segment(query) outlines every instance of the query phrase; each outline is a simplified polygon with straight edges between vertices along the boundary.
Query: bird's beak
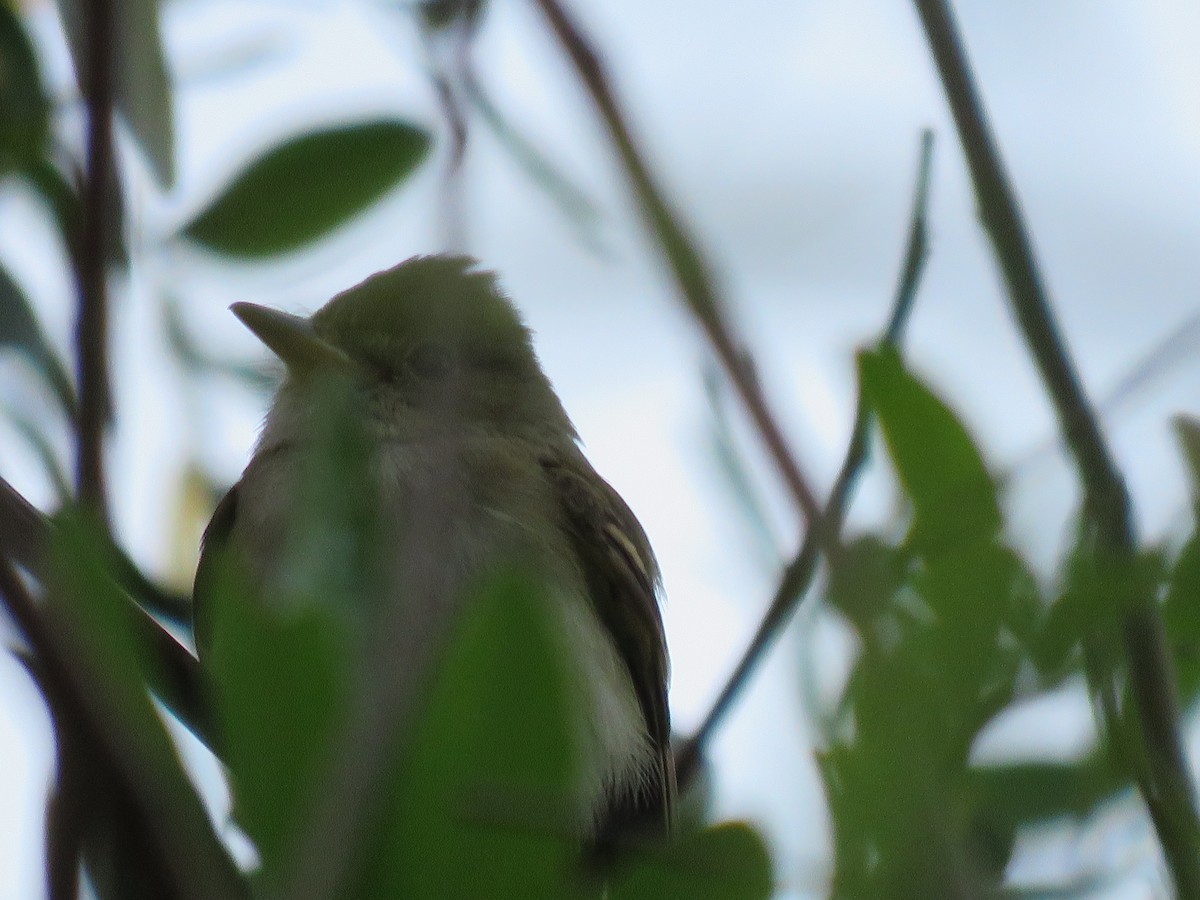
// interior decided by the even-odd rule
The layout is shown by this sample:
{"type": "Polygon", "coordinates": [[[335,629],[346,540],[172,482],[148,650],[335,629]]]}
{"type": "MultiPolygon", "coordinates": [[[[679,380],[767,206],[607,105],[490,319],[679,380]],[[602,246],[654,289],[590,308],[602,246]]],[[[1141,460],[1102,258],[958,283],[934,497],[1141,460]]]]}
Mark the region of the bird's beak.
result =
{"type": "Polygon", "coordinates": [[[293,315],[248,302],[239,302],[231,305],[230,309],[264,344],[284,362],[290,372],[299,375],[321,368],[347,368],[350,363],[349,357],[341,350],[317,336],[308,318],[293,315]]]}

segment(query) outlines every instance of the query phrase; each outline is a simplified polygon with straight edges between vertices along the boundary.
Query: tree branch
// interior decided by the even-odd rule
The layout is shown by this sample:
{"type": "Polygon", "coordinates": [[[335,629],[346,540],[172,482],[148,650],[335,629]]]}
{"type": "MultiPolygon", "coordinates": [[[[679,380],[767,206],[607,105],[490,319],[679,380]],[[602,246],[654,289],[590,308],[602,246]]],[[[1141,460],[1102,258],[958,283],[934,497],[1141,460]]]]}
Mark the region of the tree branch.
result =
{"type": "Polygon", "coordinates": [[[47,687],[47,695],[54,698],[57,716],[69,711],[70,718],[96,737],[93,747],[122,779],[133,802],[154,836],[155,864],[170,874],[176,896],[190,900],[224,900],[249,896],[243,879],[213,830],[200,801],[177,759],[170,756],[173,747],[164,731],[158,737],[137,726],[135,711],[126,707],[116,695],[107,689],[106,672],[97,670],[96,658],[80,645],[89,629],[74,619],[68,603],[57,604],[59,614],[52,619],[34,601],[10,561],[0,555],[0,597],[33,651],[37,676],[47,687]]]}
{"type": "Polygon", "coordinates": [[[763,394],[747,355],[734,336],[724,317],[724,305],[700,251],[655,184],[617,102],[597,54],[558,0],[536,0],[558,40],[568,55],[604,123],[629,180],[642,213],[665,256],[683,300],[697,319],[756,427],[793,500],[810,527],[820,519],[821,508],[763,394]]]}
{"type": "MultiPolygon", "coordinates": [[[[1033,247],[988,124],[953,18],[945,0],[915,0],[970,168],[984,224],[1007,284],[1010,305],[1050,395],[1085,491],[1085,516],[1094,523],[1100,547],[1124,568],[1137,553],[1129,496],[1122,476],[1116,468],[1094,412],[1063,341],[1035,257],[1033,247]]],[[[1153,597],[1137,597],[1124,619],[1123,636],[1137,713],[1148,751],[1144,766],[1131,762],[1163,846],[1180,896],[1200,896],[1200,824],[1180,733],[1176,680],[1160,616],[1153,597]]]]}
{"type": "MultiPolygon", "coordinates": [[[[684,789],[695,774],[708,741],[774,641],[808,592],[816,572],[821,550],[825,549],[835,564],[840,544],[840,530],[857,478],[868,455],[871,420],[870,411],[860,393],[853,429],[844,459],[827,504],[820,517],[812,521],[798,554],[785,568],[770,605],[752,639],[710,710],[692,737],[684,743],[676,757],[676,772],[680,787],[684,789]]],[[[914,203],[903,263],[890,317],[879,343],[883,346],[899,346],[913,305],[920,276],[928,251],[926,215],[934,135],[927,129],[923,134],[914,203]]]]}
{"type": "Polygon", "coordinates": [[[77,268],[78,306],[76,328],[79,410],[76,420],[77,458],[76,487],[81,504],[93,511],[102,522],[107,522],[107,505],[104,485],[103,442],[105,427],[112,413],[108,374],[107,330],[108,326],[106,271],[109,239],[108,200],[115,188],[115,166],[112,131],[115,79],[114,62],[115,10],[113,0],[91,0],[83,5],[86,21],[86,71],[80,73],[80,85],[85,97],[88,114],[86,181],[83,190],[84,217],[77,268]]]}
{"type": "MultiPolygon", "coordinates": [[[[139,642],[149,649],[156,663],[146,673],[150,689],[161,702],[211,749],[219,755],[220,751],[197,661],[194,656],[137,603],[131,601],[129,620],[139,642]]],[[[53,525],[4,479],[0,476],[0,558],[7,559],[30,572],[39,582],[46,583],[49,577],[46,560],[53,534],[53,525]]],[[[137,584],[119,578],[118,583],[124,592],[135,597],[137,584]]],[[[146,579],[138,573],[134,581],[146,579]]]]}

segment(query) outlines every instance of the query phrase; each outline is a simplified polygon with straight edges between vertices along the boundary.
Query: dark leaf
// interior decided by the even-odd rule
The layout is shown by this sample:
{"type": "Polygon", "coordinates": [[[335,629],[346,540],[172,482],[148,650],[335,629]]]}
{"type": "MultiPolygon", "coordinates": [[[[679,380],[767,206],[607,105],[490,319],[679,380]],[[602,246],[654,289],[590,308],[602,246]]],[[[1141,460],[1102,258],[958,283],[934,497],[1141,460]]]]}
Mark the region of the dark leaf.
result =
{"type": "Polygon", "coordinates": [[[1193,503],[1200,503],[1200,421],[1191,416],[1178,415],[1173,418],[1172,423],[1185,458],[1190,476],[1193,503]]]}
{"type": "Polygon", "coordinates": [[[612,900],[672,900],[683,897],[696,900],[765,900],[773,895],[775,887],[771,858],[763,838],[751,826],[740,823],[726,823],[685,837],[670,845],[647,852],[626,871],[617,873],[607,895],[612,900]]]}
{"type": "Polygon", "coordinates": [[[0,174],[11,168],[26,168],[44,154],[49,130],[49,103],[43,87],[34,50],[13,6],[9,4],[0,4],[0,174]]]}
{"type": "Polygon", "coordinates": [[[515,574],[499,578],[472,600],[431,693],[428,708],[375,839],[379,849],[368,864],[364,897],[457,898],[497,897],[558,898],[567,895],[578,843],[580,809],[571,787],[580,759],[571,720],[571,698],[577,696],[549,598],[537,583],[515,574]]]}
{"type": "Polygon", "coordinates": [[[1171,574],[1169,588],[1163,610],[1164,621],[1178,671],[1181,699],[1185,708],[1191,707],[1200,695],[1200,537],[1193,535],[1181,551],[1171,574]]]}
{"type": "Polygon", "coordinates": [[[1128,781],[1117,776],[1103,753],[1095,752],[1075,763],[1031,762],[969,769],[966,776],[968,792],[975,798],[980,815],[993,822],[1011,826],[1028,825],[1065,817],[1083,819],[1095,813],[1100,805],[1112,800],[1118,793],[1131,787],[1128,781]]]}
{"type": "Polygon", "coordinates": [[[215,251],[233,256],[263,257],[295,250],[336,229],[376,201],[412,172],[430,149],[428,133],[403,121],[374,121],[298,136],[261,157],[241,173],[228,190],[184,229],[185,235],[215,251]]]}
{"type": "Polygon", "coordinates": [[[308,810],[318,778],[325,773],[331,741],[342,721],[348,693],[349,661],[344,625],[331,610],[318,604],[286,616],[266,607],[261,598],[248,596],[234,570],[228,567],[216,580],[212,595],[212,649],[202,657],[212,677],[226,760],[232,778],[237,819],[256,844],[265,872],[276,873],[290,848],[297,824],[308,810]]]}

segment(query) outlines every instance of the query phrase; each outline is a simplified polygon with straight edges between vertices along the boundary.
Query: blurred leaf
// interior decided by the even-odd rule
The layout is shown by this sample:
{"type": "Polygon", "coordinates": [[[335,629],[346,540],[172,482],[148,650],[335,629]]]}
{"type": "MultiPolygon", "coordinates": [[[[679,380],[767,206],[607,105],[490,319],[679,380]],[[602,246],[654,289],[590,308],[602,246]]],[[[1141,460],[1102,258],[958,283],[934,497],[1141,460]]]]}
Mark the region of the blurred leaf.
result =
{"type": "Polygon", "coordinates": [[[1110,801],[1120,792],[1132,788],[1131,783],[1114,772],[1106,754],[1095,752],[1077,762],[1032,762],[972,768],[967,771],[968,790],[974,797],[981,813],[991,821],[1013,826],[1030,825],[1064,817],[1083,819],[1095,813],[1100,805],[1110,801]]]}
{"type": "Polygon", "coordinates": [[[86,728],[97,735],[121,779],[121,802],[144,820],[145,834],[114,835],[115,820],[98,823],[91,854],[102,851],[139,848],[140,854],[133,856],[106,854],[108,864],[121,866],[120,884],[136,884],[149,864],[144,854],[152,848],[177,884],[186,870],[193,897],[241,897],[240,881],[212,830],[211,823],[147,689],[150,668],[156,664],[151,651],[135,637],[131,605],[116,586],[105,566],[106,544],[100,529],[79,513],[71,510],[56,516],[49,571],[53,574],[45,610],[46,624],[54,635],[60,658],[54,661],[69,667],[69,679],[86,714],[86,728]]]}
{"type": "Polygon", "coordinates": [[[296,828],[307,812],[318,777],[325,771],[331,741],[341,723],[348,694],[350,662],[344,624],[329,608],[317,604],[285,616],[266,606],[261,597],[251,596],[234,568],[228,564],[220,571],[207,602],[212,604],[212,647],[202,657],[212,679],[226,761],[232,779],[237,820],[256,844],[265,873],[274,873],[283,864],[296,828]]]}
{"type": "Polygon", "coordinates": [[[994,486],[982,459],[971,438],[951,410],[906,369],[895,350],[887,348],[859,353],[859,366],[864,394],[877,414],[900,480],[914,505],[914,520],[910,541],[914,549],[930,553],[955,544],[993,536],[1001,526],[994,486]]]}
{"type": "Polygon", "coordinates": [[[221,544],[220,537],[206,551],[196,578],[197,645],[213,681],[215,700],[233,786],[236,816],[258,848],[265,879],[280,876],[331,760],[331,749],[344,724],[357,657],[363,612],[382,567],[370,554],[377,549],[368,468],[368,447],[349,384],[333,376],[309,382],[314,412],[311,437],[290,468],[293,481],[280,481],[274,487],[291,499],[284,505],[286,528],[263,528],[251,546],[221,544]]]}
{"type": "Polygon", "coordinates": [[[845,615],[861,634],[869,641],[877,617],[891,606],[894,595],[904,581],[908,554],[874,536],[863,536],[844,545],[831,566],[827,596],[830,603],[845,615]]]}
{"type": "Polygon", "coordinates": [[[71,380],[65,368],[47,341],[34,315],[31,304],[24,292],[4,266],[0,263],[0,348],[8,348],[23,354],[44,378],[56,397],[68,419],[74,419],[75,397],[71,380]]]}
{"type": "Polygon", "coordinates": [[[611,900],[672,900],[684,897],[695,900],[765,900],[773,895],[775,888],[771,859],[763,838],[751,826],[741,823],[726,823],[687,836],[638,859],[628,870],[618,873],[610,886],[607,896],[611,900]]]}
{"type": "Polygon", "coordinates": [[[1194,417],[1180,414],[1173,417],[1172,423],[1187,464],[1191,480],[1192,497],[1194,505],[1200,503],[1200,421],[1194,417]]]}
{"type": "Polygon", "coordinates": [[[1059,681],[1074,670],[1074,651],[1084,637],[1107,625],[1114,625],[1133,605],[1158,596],[1159,589],[1166,579],[1166,562],[1161,552],[1149,550],[1138,553],[1129,563],[1122,563],[1096,546],[1095,538],[1088,528],[1084,528],[1067,562],[1063,592],[1058,600],[1044,615],[1034,647],[1033,661],[1048,683],[1059,681]]]}
{"type": "Polygon", "coordinates": [[[49,102],[42,84],[35,51],[14,9],[0,2],[0,174],[11,168],[26,168],[45,153],[49,129],[49,102]]]}
{"type": "MultiPolygon", "coordinates": [[[[171,89],[162,43],[158,0],[125,0],[113,5],[114,25],[115,107],[132,131],[160,183],[169,189],[174,181],[174,140],[171,89]]],[[[85,84],[87,35],[86,0],[57,0],[81,92],[87,94],[85,84]]]]}
{"type": "MultiPolygon", "coordinates": [[[[67,252],[74,263],[78,260],[79,241],[83,225],[83,205],[76,186],[47,160],[40,160],[24,173],[48,207],[67,252]]],[[[107,261],[111,266],[124,267],[128,264],[124,225],[125,213],[123,199],[115,188],[119,183],[115,177],[108,182],[115,187],[109,194],[105,220],[110,223],[105,251],[107,261]]]]}
{"type": "Polygon", "coordinates": [[[578,848],[580,806],[573,790],[577,767],[582,764],[571,719],[573,698],[578,696],[549,597],[539,585],[518,574],[499,577],[469,603],[455,639],[441,667],[404,768],[397,776],[389,809],[379,829],[367,869],[362,897],[451,898],[503,897],[560,898],[568,895],[578,848]]]}
{"type": "Polygon", "coordinates": [[[184,228],[184,234],[215,251],[233,256],[262,257],[295,250],[334,230],[373,203],[413,172],[429,150],[430,139],[425,131],[401,121],[376,121],[302,135],[284,143],[250,165],[216,201],[184,228]]]}
{"type": "Polygon", "coordinates": [[[1181,699],[1184,709],[1192,707],[1200,696],[1200,536],[1193,534],[1181,551],[1173,569],[1163,610],[1164,622],[1177,666],[1181,699]]]}
{"type": "Polygon", "coordinates": [[[939,671],[952,674],[941,679],[954,696],[946,698],[947,712],[958,710],[963,716],[963,736],[968,742],[995,710],[1009,699],[1019,663],[1026,658],[1042,610],[1034,579],[1011,549],[988,540],[973,544],[962,544],[930,561],[912,577],[912,588],[935,618],[926,632],[926,647],[941,664],[939,671]]]}

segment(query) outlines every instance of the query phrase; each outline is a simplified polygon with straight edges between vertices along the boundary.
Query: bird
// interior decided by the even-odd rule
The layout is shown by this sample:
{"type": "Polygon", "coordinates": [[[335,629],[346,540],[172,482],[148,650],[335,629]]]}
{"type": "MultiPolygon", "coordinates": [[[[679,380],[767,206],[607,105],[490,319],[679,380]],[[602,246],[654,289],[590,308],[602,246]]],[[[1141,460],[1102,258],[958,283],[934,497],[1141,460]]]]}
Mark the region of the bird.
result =
{"type": "Polygon", "coordinates": [[[538,575],[574,671],[573,719],[581,762],[570,827],[584,842],[607,842],[629,829],[670,834],[675,792],[668,699],[669,659],[660,607],[662,587],[659,567],[644,528],[616,490],[597,473],[584,455],[578,434],[537,358],[530,330],[494,274],[466,255],[415,256],[338,294],[310,317],[293,315],[252,303],[236,302],[230,309],[283,363],[285,371],[249,463],[240,478],[220,502],[204,535],[194,591],[196,641],[202,667],[211,638],[213,559],[232,550],[245,562],[251,585],[265,585],[287,563],[281,538],[305,490],[303,455],[314,439],[314,385],[323,371],[346,377],[354,421],[368,448],[372,508],[383,532],[382,547],[399,547],[414,526],[412,508],[440,468],[454,470],[439,539],[435,602],[399,597],[404,574],[390,561],[382,567],[383,595],[399,608],[411,639],[397,651],[391,678],[417,684],[442,648],[423,645],[445,640],[473,582],[517,560],[538,575]]]}

